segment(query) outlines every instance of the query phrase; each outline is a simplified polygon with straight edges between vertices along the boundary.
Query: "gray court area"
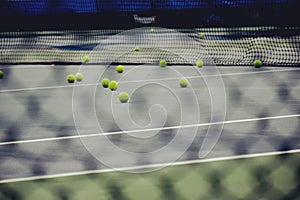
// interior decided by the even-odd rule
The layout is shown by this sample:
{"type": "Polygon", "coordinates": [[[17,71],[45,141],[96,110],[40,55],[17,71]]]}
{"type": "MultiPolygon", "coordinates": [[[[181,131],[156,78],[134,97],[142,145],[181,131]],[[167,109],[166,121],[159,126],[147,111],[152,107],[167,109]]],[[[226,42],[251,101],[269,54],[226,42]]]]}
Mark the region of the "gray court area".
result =
{"type": "MultiPolygon", "coordinates": [[[[205,76],[191,66],[168,66],[164,68],[155,65],[131,66],[126,65],[124,74],[115,73],[115,66],[85,65],[80,70],[85,76],[84,81],[72,85],[66,82],[66,75],[78,72],[80,66],[52,66],[18,65],[16,66],[1,66],[6,75],[0,82],[0,176],[1,180],[42,175],[49,175],[110,168],[104,164],[100,162],[87,144],[92,141],[93,146],[105,138],[110,140],[112,145],[129,152],[141,153],[146,152],[153,152],[166,146],[178,135],[179,141],[189,140],[192,135],[192,142],[177,161],[198,159],[201,146],[206,138],[214,137],[214,125],[200,125],[206,123],[222,121],[233,121],[224,125],[221,134],[212,150],[205,158],[215,158],[228,156],[296,149],[300,149],[299,116],[289,116],[300,114],[300,93],[299,68],[264,67],[259,69],[248,67],[216,67],[220,75],[205,76]],[[222,87],[218,85],[207,85],[208,80],[220,77],[224,85],[225,99],[219,99],[225,102],[226,108],[225,118],[212,118],[212,103],[209,87],[222,87]],[[107,136],[99,135],[85,139],[76,138],[58,139],[62,137],[78,135],[74,121],[74,116],[82,114],[80,119],[85,119],[86,127],[78,127],[83,131],[82,135],[95,134],[90,116],[85,116],[85,110],[93,109],[103,133],[118,133],[107,136]],[[119,81],[119,89],[113,92],[96,85],[104,77],[119,81]],[[120,91],[132,91],[130,101],[126,104],[121,104],[116,97],[120,91]],[[74,92],[79,91],[80,107],[74,115],[74,92]],[[188,78],[190,85],[186,88],[182,88],[177,84],[180,76],[188,78]],[[184,101],[186,112],[191,114],[182,119],[183,111],[179,99],[184,101]],[[199,125],[194,136],[191,132],[195,127],[187,127],[195,122],[199,125]],[[129,109],[131,120],[123,112],[124,107],[129,109]],[[169,71],[175,69],[178,76],[170,75],[169,71]],[[199,108],[200,119],[193,118],[197,113],[199,108]],[[211,127],[212,135],[207,135],[207,130],[211,127]],[[94,75],[98,82],[88,79],[94,75]],[[282,116],[275,119],[263,119],[263,118],[282,116]],[[180,128],[184,134],[177,134],[180,128]],[[253,119],[243,123],[244,119],[253,119]],[[163,128],[158,132],[155,128],[163,128]],[[47,141],[47,137],[54,140],[47,141]],[[180,126],[173,128],[166,127],[180,126]],[[135,130],[139,130],[130,135],[135,130]]],[[[141,156],[129,161],[111,152],[107,146],[102,146],[93,150],[100,150],[117,163],[124,163],[133,166],[149,164],[168,159],[164,158],[141,156]]],[[[172,147],[175,153],[180,147],[180,143],[172,147]]]]}

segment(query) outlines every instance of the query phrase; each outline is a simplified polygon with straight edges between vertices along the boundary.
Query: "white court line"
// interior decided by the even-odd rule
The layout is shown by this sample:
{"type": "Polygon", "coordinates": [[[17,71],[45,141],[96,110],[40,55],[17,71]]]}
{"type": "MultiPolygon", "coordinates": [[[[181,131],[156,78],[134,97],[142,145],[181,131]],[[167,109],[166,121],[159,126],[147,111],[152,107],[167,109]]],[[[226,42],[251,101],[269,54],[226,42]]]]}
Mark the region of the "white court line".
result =
{"type": "MultiPolygon", "coordinates": [[[[82,63],[84,64],[67,64],[65,65],[57,64],[13,64],[9,65],[9,64],[1,66],[0,69],[29,69],[42,68],[40,69],[47,68],[82,68],[80,67],[89,68],[101,68],[105,69],[107,67],[113,67],[118,65],[112,65],[109,63],[90,64],[86,64],[82,63]]],[[[136,64],[132,65],[128,64],[123,64],[124,66],[129,67],[136,67],[136,66],[148,68],[148,67],[153,66],[159,67],[159,65],[157,64],[136,64]]],[[[278,68],[286,68],[290,69],[295,68],[299,68],[297,67],[272,66],[264,66],[265,67],[259,69],[263,69],[278,68]]],[[[174,64],[176,65],[171,65],[168,67],[194,67],[189,64],[183,65],[178,65],[174,64]]],[[[236,68],[240,66],[218,66],[216,67],[225,68],[236,68]]],[[[239,67],[248,68],[253,68],[253,66],[241,66],[239,67]]]]}
{"type": "MultiPolygon", "coordinates": [[[[266,71],[243,72],[237,73],[217,74],[217,75],[197,76],[190,76],[184,78],[190,79],[203,78],[214,77],[233,76],[245,75],[260,74],[268,73],[281,72],[297,71],[300,70],[300,68],[295,68],[291,69],[282,69],[266,71]]],[[[18,89],[14,89],[0,90],[0,93],[21,92],[26,91],[28,91],[42,90],[53,89],[70,88],[77,87],[90,86],[101,85],[101,83],[97,84],[82,84],[70,85],[58,86],[40,87],[22,88],[18,89]]],[[[141,82],[160,81],[164,81],[177,80],[178,78],[179,77],[175,77],[173,78],[154,79],[144,80],[137,80],[118,82],[121,83],[130,83],[141,82]]]]}
{"type": "Polygon", "coordinates": [[[22,178],[8,179],[0,180],[0,184],[17,182],[32,181],[44,179],[48,179],[59,178],[75,176],[86,175],[114,172],[123,171],[128,171],[143,169],[159,168],[185,165],[194,164],[208,163],[222,161],[228,161],[232,160],[245,159],[261,157],[274,156],[282,155],[287,154],[293,154],[300,153],[300,149],[294,149],[296,150],[279,151],[263,153],[250,154],[242,155],[231,156],[215,158],[201,159],[184,161],[180,161],[172,163],[165,163],[146,165],[142,165],[130,167],[118,168],[110,169],[112,168],[106,169],[93,170],[85,171],[75,172],[50,175],[35,176],[22,178]]]}
{"type": "Polygon", "coordinates": [[[56,89],[67,88],[80,87],[85,86],[89,86],[100,85],[98,84],[82,84],[78,85],[71,85],[57,86],[41,87],[34,87],[26,88],[14,89],[0,90],[0,93],[4,93],[17,92],[32,91],[39,90],[56,89]]]}
{"type": "Polygon", "coordinates": [[[8,65],[0,67],[0,69],[32,69],[41,68],[39,69],[48,68],[61,68],[59,69],[68,68],[78,68],[82,67],[87,68],[101,68],[105,69],[110,64],[104,65],[106,64],[98,64],[100,65],[92,64],[93,65],[86,64],[88,65],[84,64],[80,65],[81,64],[67,65],[60,65],[50,64],[44,65],[36,64],[20,65],[16,64],[18,65],[14,65],[8,66],[8,65]]]}
{"type": "Polygon", "coordinates": [[[282,119],[300,117],[300,114],[295,114],[291,115],[276,116],[270,117],[256,118],[248,119],[234,120],[218,122],[214,122],[198,124],[184,125],[178,126],[174,126],[158,128],[145,129],[135,130],[125,131],[127,132],[119,131],[113,132],[99,133],[82,135],[78,135],[61,137],[45,138],[28,140],[24,140],[5,142],[0,143],[0,146],[18,144],[34,143],[39,142],[57,141],[60,140],[75,139],[93,137],[105,136],[114,135],[118,135],[126,133],[128,134],[131,133],[143,132],[154,131],[168,130],[185,128],[200,127],[206,126],[221,125],[240,123],[252,122],[266,120],[271,120],[282,119]]]}
{"type": "MultiPolygon", "coordinates": [[[[282,72],[295,71],[300,70],[300,68],[296,68],[298,69],[282,69],[266,71],[261,71],[247,72],[243,72],[219,74],[210,75],[202,76],[190,76],[184,77],[188,79],[203,78],[215,77],[232,76],[246,75],[259,74],[269,73],[278,72],[282,72]]],[[[158,81],[179,80],[178,79],[178,77],[174,78],[172,78],[158,79],[140,80],[136,80],[120,82],[121,83],[128,83],[141,82],[158,81]]]]}
{"type": "Polygon", "coordinates": [[[104,68],[106,66],[102,65],[87,65],[83,64],[81,65],[77,64],[71,65],[64,65],[46,64],[45,65],[39,64],[24,64],[26,65],[21,64],[17,64],[15,65],[10,65],[2,66],[1,69],[32,69],[41,68],[39,69],[48,68],[61,68],[59,69],[68,68],[72,68],[89,67],[95,67],[99,68],[103,67],[104,68]]]}
{"type": "Polygon", "coordinates": [[[97,65],[87,65],[83,64],[81,65],[77,64],[71,65],[57,65],[53,64],[43,65],[37,65],[33,64],[25,65],[20,65],[16,64],[18,65],[6,66],[4,66],[0,67],[0,69],[23,69],[25,70],[30,69],[34,69],[38,68],[42,69],[46,68],[61,68],[59,69],[68,68],[82,68],[80,67],[89,68],[100,68],[105,69],[108,65],[101,64],[97,65]]]}

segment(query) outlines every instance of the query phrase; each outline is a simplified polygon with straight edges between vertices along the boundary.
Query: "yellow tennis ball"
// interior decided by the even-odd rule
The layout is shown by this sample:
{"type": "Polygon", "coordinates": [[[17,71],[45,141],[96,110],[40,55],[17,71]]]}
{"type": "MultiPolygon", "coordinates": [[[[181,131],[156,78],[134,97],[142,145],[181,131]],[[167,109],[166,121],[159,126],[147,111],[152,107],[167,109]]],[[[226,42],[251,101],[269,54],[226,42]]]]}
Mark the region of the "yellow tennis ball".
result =
{"type": "Polygon", "coordinates": [[[75,75],[71,74],[70,73],[67,77],[67,81],[70,83],[74,83],[76,79],[75,75]]]}
{"type": "Polygon", "coordinates": [[[116,71],[119,73],[123,73],[124,71],[124,66],[123,65],[119,65],[116,67],[116,71]]]}
{"type": "Polygon", "coordinates": [[[187,87],[189,82],[188,81],[186,78],[181,78],[179,82],[179,85],[183,88],[187,87]]]}
{"type": "Polygon", "coordinates": [[[86,55],[82,57],[82,61],[85,63],[89,62],[90,59],[89,56],[86,55]]]}
{"type": "Polygon", "coordinates": [[[200,68],[204,66],[204,62],[202,60],[198,60],[196,63],[196,66],[200,68]]]}
{"type": "Polygon", "coordinates": [[[110,84],[110,80],[111,79],[105,78],[103,79],[102,79],[101,83],[104,88],[108,88],[109,82],[110,84]]]}
{"type": "Polygon", "coordinates": [[[129,96],[127,92],[121,92],[118,97],[121,103],[127,103],[129,99],[129,96]]]}
{"type": "Polygon", "coordinates": [[[255,60],[253,63],[254,67],[259,68],[262,66],[262,61],[260,60],[255,60]]]}
{"type": "Polygon", "coordinates": [[[4,73],[1,69],[0,71],[0,78],[1,80],[4,76],[4,73]]]}
{"type": "Polygon", "coordinates": [[[75,76],[77,81],[82,81],[83,79],[83,74],[81,73],[76,73],[75,76]]]}
{"type": "Polygon", "coordinates": [[[114,81],[110,81],[108,85],[109,89],[112,91],[113,91],[117,90],[118,86],[118,82],[114,81]]]}
{"type": "Polygon", "coordinates": [[[161,67],[166,67],[168,63],[167,62],[166,60],[160,60],[160,63],[159,63],[161,67]]]}
{"type": "Polygon", "coordinates": [[[204,33],[200,33],[199,36],[200,39],[204,39],[205,36],[204,33]]]}

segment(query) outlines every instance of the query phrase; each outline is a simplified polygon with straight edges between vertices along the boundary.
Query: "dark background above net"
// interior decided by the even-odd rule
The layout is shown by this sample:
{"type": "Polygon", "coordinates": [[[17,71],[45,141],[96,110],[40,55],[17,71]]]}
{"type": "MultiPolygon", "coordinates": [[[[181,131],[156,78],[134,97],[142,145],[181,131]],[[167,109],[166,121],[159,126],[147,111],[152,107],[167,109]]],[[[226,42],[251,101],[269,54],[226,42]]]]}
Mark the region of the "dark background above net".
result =
{"type": "Polygon", "coordinates": [[[209,9],[217,7],[225,7],[230,8],[256,6],[276,5],[281,7],[283,6],[296,4],[297,0],[227,0],[16,0],[12,1],[1,1],[1,13],[17,14],[15,13],[24,14],[35,14],[58,13],[66,12],[83,13],[91,13],[112,11],[119,12],[140,12],[152,10],[171,10],[194,9],[209,9]]]}
{"type": "Polygon", "coordinates": [[[215,26],[243,26],[247,25],[251,26],[266,25],[299,25],[300,23],[296,18],[299,8],[299,6],[296,0],[241,0],[239,1],[233,0],[135,0],[39,0],[18,0],[14,1],[0,1],[0,14],[1,18],[10,20],[3,20],[1,30],[28,30],[79,29],[118,28],[129,28],[137,26],[136,22],[134,21],[133,14],[138,14],[141,16],[156,16],[155,25],[165,27],[192,27],[215,26]]]}

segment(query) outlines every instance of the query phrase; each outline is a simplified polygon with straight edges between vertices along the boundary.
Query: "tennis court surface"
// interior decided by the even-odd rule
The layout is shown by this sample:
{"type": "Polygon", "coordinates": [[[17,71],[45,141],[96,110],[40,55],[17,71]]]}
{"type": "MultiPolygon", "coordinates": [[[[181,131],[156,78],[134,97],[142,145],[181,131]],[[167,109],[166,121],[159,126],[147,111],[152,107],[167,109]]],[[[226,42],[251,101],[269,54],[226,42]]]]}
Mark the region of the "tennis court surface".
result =
{"type": "Polygon", "coordinates": [[[45,0],[33,6],[34,0],[0,4],[0,16],[13,18],[13,23],[1,28],[0,39],[0,70],[3,74],[0,79],[0,199],[139,199],[299,199],[300,107],[300,25],[290,21],[297,4],[293,1],[266,1],[259,3],[248,1],[148,1],[89,1],[83,8],[78,0],[51,3],[45,0]],[[102,86],[104,77],[119,83],[117,88],[102,86]],[[76,79],[73,84],[66,78],[71,74],[82,74],[82,80],[76,79]],[[126,92],[129,97],[128,102],[121,102],[120,92],[126,92]],[[58,24],[53,22],[61,17],[65,19],[58,24]],[[123,72],[115,70],[121,66],[125,67],[123,72]],[[279,15],[285,22],[277,21],[279,15]],[[184,25],[178,20],[186,20],[184,25]],[[234,14],[241,18],[235,20],[234,14]],[[85,26],[80,22],[87,20],[85,26]],[[75,19],[81,24],[76,26],[75,19]],[[27,21],[33,19],[33,25],[27,21]]]}

